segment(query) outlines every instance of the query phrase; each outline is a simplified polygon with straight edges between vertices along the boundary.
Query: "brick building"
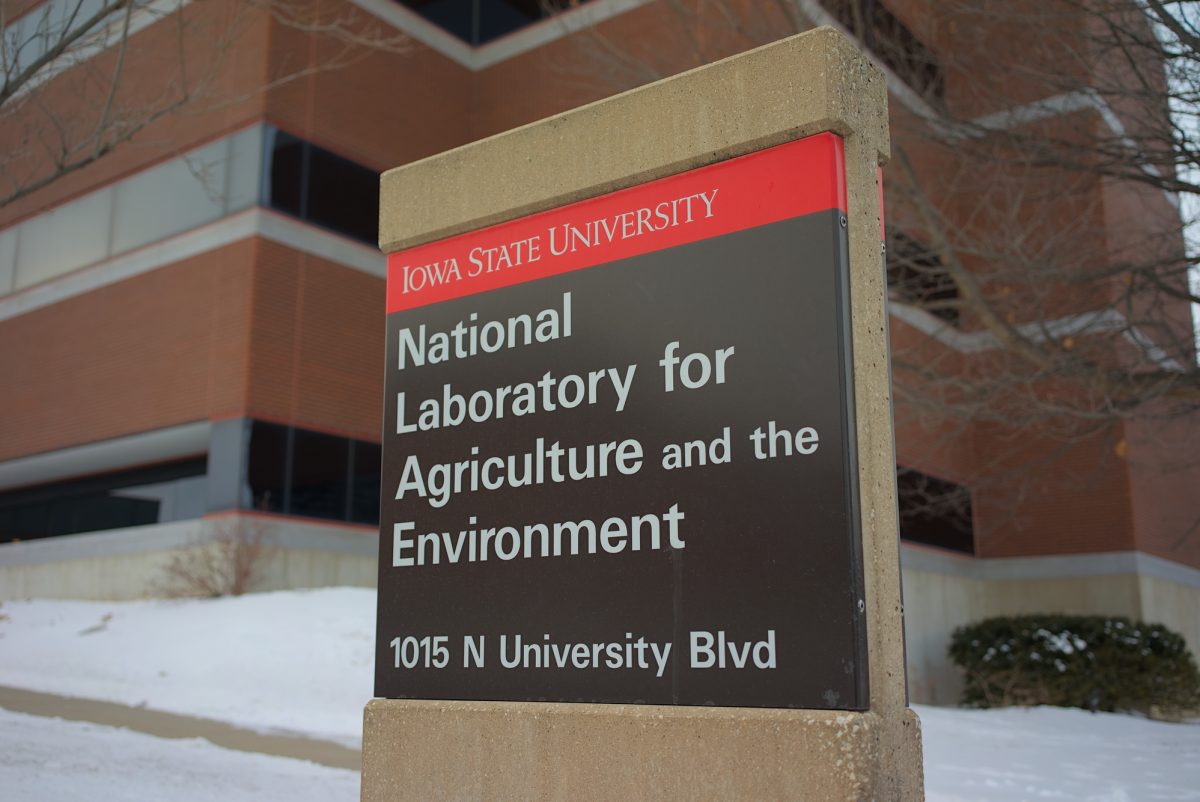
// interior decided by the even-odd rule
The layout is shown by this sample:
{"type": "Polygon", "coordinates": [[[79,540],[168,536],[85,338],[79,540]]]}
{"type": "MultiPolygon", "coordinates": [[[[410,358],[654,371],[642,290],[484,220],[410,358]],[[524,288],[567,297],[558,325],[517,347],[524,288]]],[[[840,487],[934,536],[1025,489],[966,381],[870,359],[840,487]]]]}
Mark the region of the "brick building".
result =
{"type": "MultiPolygon", "coordinates": [[[[156,587],[165,561],[204,532],[241,525],[267,529],[279,547],[266,571],[264,588],[374,583],[383,351],[384,260],[375,246],[378,172],[586,103],[617,89],[743,48],[759,37],[788,33],[784,21],[759,18],[755,4],[729,4],[768,33],[737,35],[704,19],[680,21],[672,4],[639,0],[590,0],[553,15],[535,0],[357,0],[266,9],[226,0],[197,3],[135,3],[126,48],[112,29],[6,102],[0,124],[0,152],[9,153],[0,221],[0,596],[138,597],[156,587]],[[57,131],[80,154],[115,108],[144,125],[135,135],[38,188],[55,169],[45,131],[57,131]],[[113,103],[94,77],[121,75],[113,103]],[[704,45],[689,51],[680,34],[704,45]]],[[[910,683],[916,701],[953,701],[958,687],[943,654],[952,627],[991,614],[1028,611],[1105,612],[1162,621],[1181,630],[1200,651],[1200,536],[1187,537],[1200,513],[1193,491],[1200,476],[1187,458],[1188,424],[1118,421],[1062,441],[1032,425],[983,420],[962,426],[918,409],[898,393],[897,416],[910,683]],[[955,500],[950,509],[918,503],[930,494],[955,500]]],[[[797,0],[800,23],[842,25],[870,48],[888,72],[895,118],[916,116],[930,87],[953,102],[978,103],[977,118],[998,119],[1010,111],[990,99],[956,98],[956,73],[936,67],[981,34],[952,29],[922,0],[862,4],[797,0]],[[853,8],[873,8],[875,27],[854,25],[853,8]],[[889,30],[891,49],[869,33],[889,30]]],[[[896,351],[965,376],[997,350],[976,320],[932,314],[913,301],[944,291],[911,271],[919,255],[893,263],[892,336],[896,351]]],[[[1179,217],[1163,199],[1099,185],[1085,202],[1104,206],[1104,240],[1070,247],[1118,250],[1127,221],[1179,217]]],[[[6,36],[38,42],[37,31],[69,30],[73,0],[8,3],[6,36]]],[[[1022,109],[1035,108],[1044,120],[1112,121],[1102,108],[1058,103],[1037,83],[1020,87],[1022,109]]],[[[1069,295],[1048,302],[1059,322],[1089,316],[1096,299],[1069,295]]],[[[893,252],[920,240],[920,227],[901,213],[891,223],[893,252]]],[[[1002,36],[988,57],[1002,63],[1017,45],[1002,36]]],[[[935,162],[938,150],[915,146],[916,158],[935,162]]],[[[1190,325],[1186,304],[1163,311],[1190,325]]]]}

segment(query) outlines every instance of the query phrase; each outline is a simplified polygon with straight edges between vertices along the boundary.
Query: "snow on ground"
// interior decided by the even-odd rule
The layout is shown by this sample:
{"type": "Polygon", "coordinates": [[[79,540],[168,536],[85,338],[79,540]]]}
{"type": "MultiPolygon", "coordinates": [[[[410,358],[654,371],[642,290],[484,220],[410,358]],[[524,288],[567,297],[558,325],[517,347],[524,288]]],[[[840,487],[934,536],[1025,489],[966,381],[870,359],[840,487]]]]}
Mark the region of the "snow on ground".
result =
{"type": "Polygon", "coordinates": [[[362,708],[373,693],[374,590],[334,588],[317,590],[253,594],[235,598],[125,602],[90,602],[47,600],[7,602],[0,606],[0,685],[115,702],[224,721],[259,731],[297,732],[358,748],[361,744],[362,708]]]}
{"type": "Polygon", "coordinates": [[[1113,714],[1093,714],[1081,710],[1052,708],[976,710],[916,706],[923,727],[927,797],[930,802],[1012,802],[1016,800],[1076,800],[1080,802],[1151,802],[1157,800],[1200,800],[1200,723],[1172,724],[1113,714]]]}
{"type": "MultiPolygon", "coordinates": [[[[359,746],[362,708],[372,691],[373,590],[341,588],[251,595],[233,599],[129,602],[10,601],[0,606],[0,685],[129,704],[225,721],[261,731],[287,731],[359,746]]],[[[920,706],[925,746],[927,797],[931,802],[1015,802],[1019,800],[1079,800],[1083,802],[1200,801],[1200,723],[1168,724],[1133,717],[1054,709],[972,711],[920,706]]],[[[112,728],[0,712],[0,788],[39,789],[27,799],[75,799],[76,778],[94,776],[105,791],[88,798],[177,800],[254,798],[253,783],[282,788],[273,772],[284,773],[310,794],[279,794],[278,799],[350,799],[353,774],[294,761],[227,751],[203,742],[164,741],[112,728]],[[190,772],[179,782],[180,765],[190,772]]]]}
{"type": "Polygon", "coordinates": [[[156,800],[175,802],[259,802],[266,799],[282,802],[351,802],[359,797],[359,777],[356,771],[329,768],[302,761],[222,749],[200,739],[169,740],[104,726],[31,716],[0,710],[0,796],[7,802],[114,802],[156,800]]]}

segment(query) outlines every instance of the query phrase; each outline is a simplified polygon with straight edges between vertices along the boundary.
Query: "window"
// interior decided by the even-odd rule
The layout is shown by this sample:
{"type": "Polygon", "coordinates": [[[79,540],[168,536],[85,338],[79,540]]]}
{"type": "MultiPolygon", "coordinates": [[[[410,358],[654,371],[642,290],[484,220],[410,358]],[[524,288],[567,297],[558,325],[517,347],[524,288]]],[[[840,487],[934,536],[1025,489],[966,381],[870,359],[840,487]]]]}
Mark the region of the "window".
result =
{"type": "Polygon", "coordinates": [[[247,481],[252,509],[314,518],[372,524],[378,523],[381,451],[378,444],[261,421],[252,421],[251,428],[247,481]]]}
{"type": "Polygon", "coordinates": [[[323,149],[309,145],[308,186],[304,218],[339,232],[374,245],[378,239],[379,174],[323,149]]]}
{"type": "Polygon", "coordinates": [[[287,471],[290,460],[289,449],[289,427],[254,420],[251,430],[247,471],[247,479],[251,494],[251,505],[253,509],[272,512],[284,512],[287,506],[286,491],[288,484],[287,471]]]}
{"type": "Polygon", "coordinates": [[[351,497],[351,521],[377,523],[379,518],[381,476],[381,445],[363,441],[351,441],[352,452],[351,497]]]}
{"type": "Polygon", "coordinates": [[[904,540],[970,554],[975,552],[970,491],[964,486],[930,476],[909,468],[897,466],[897,479],[900,535],[904,540]]]}
{"type": "Polygon", "coordinates": [[[890,297],[918,307],[953,326],[958,326],[960,322],[959,295],[957,286],[937,256],[928,248],[917,241],[900,233],[890,234],[887,252],[887,279],[890,297]]]}
{"type": "Polygon", "coordinates": [[[285,132],[269,127],[266,139],[266,177],[263,187],[263,205],[372,245],[377,243],[378,233],[379,176],[376,172],[285,132]]]}
{"type": "Polygon", "coordinates": [[[258,203],[263,129],[257,125],[194,149],[177,158],[167,160],[0,230],[0,295],[59,277],[75,270],[195,228],[258,203]]]}
{"type": "Polygon", "coordinates": [[[929,48],[922,42],[878,0],[821,0],[821,4],[837,19],[840,24],[854,35],[902,80],[927,99],[943,100],[945,85],[944,75],[939,61],[929,48]]]}
{"type": "Polygon", "coordinates": [[[0,493],[0,543],[158,523],[164,499],[170,498],[169,486],[182,487],[191,493],[204,494],[201,486],[186,485],[182,480],[206,475],[206,459],[201,457],[0,493]]]}
{"type": "Polygon", "coordinates": [[[347,505],[349,476],[349,439],[298,429],[293,432],[293,452],[290,503],[290,512],[295,515],[331,519],[342,519],[348,517],[347,505]]]}
{"type": "Polygon", "coordinates": [[[582,0],[400,0],[401,4],[472,46],[479,46],[586,1],[582,0]]]}
{"type": "Polygon", "coordinates": [[[285,132],[272,130],[267,138],[271,143],[269,161],[270,165],[265,204],[273,208],[298,217],[303,217],[303,208],[302,199],[306,182],[304,168],[306,163],[305,152],[307,143],[285,132]]]}

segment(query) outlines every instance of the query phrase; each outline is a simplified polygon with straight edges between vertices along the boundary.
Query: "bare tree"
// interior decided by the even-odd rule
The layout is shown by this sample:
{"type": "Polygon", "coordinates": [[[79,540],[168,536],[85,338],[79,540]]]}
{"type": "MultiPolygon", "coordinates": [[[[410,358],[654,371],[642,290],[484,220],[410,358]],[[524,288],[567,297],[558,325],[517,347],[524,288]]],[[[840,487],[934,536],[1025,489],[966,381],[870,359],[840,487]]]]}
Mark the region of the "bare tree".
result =
{"type": "Polygon", "coordinates": [[[404,52],[409,40],[350,4],[300,0],[243,0],[239,2],[184,3],[177,0],[54,0],[21,3],[0,1],[0,143],[0,209],[98,161],[157,122],[174,115],[209,113],[317,72],[338,70],[376,51],[404,52]],[[248,31],[265,20],[309,35],[325,44],[320,61],[305,61],[267,76],[255,86],[230,91],[224,83],[235,60],[236,47],[248,31]],[[153,47],[139,47],[139,36],[155,37],[153,47]]]}
{"type": "MultiPolygon", "coordinates": [[[[874,0],[656,0],[653,39],[610,35],[602,25],[584,37],[582,70],[565,60],[557,66],[567,81],[604,83],[597,93],[638,85],[817,25],[832,24],[852,35],[887,73],[892,100],[892,162],[887,171],[888,255],[898,429],[915,465],[950,461],[966,439],[975,442],[973,486],[1002,481],[1018,496],[1030,489],[1012,484],[1012,476],[1048,470],[1082,445],[1111,444],[1103,459],[1073,459],[1080,487],[1098,479],[1105,459],[1154,459],[1164,471],[1196,470],[1198,454],[1169,454],[1200,410],[1200,380],[1191,305],[1200,301],[1190,278],[1198,255],[1185,249],[1185,232],[1200,211],[1200,4],[1193,0],[940,0],[936,3],[874,0]],[[1044,446],[1036,453],[1026,447],[1032,432],[1044,446]]],[[[951,514],[961,514],[961,493],[939,499],[923,491],[921,505],[947,504],[951,514]]]]}

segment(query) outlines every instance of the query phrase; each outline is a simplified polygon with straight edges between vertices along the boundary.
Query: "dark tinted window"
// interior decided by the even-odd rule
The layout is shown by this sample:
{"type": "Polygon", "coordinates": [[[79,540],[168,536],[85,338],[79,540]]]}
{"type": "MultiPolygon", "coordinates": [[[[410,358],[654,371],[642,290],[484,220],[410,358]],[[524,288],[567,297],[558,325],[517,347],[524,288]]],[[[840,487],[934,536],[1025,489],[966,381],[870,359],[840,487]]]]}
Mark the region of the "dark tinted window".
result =
{"type": "Polygon", "coordinates": [[[970,491],[966,487],[897,465],[897,479],[900,535],[905,540],[971,554],[975,551],[970,491]]]}
{"type": "Polygon", "coordinates": [[[50,512],[50,505],[44,502],[40,503],[34,502],[23,505],[0,508],[0,533],[4,541],[25,540],[44,537],[50,534],[49,516],[50,512]]]}
{"type": "Polygon", "coordinates": [[[289,512],[296,515],[340,520],[346,518],[347,474],[349,441],[344,438],[294,428],[293,437],[292,481],[289,512]]]}
{"type": "Polygon", "coordinates": [[[93,495],[52,503],[49,507],[48,535],[52,536],[90,531],[97,531],[158,523],[160,502],[155,500],[131,498],[106,495],[93,495]]]}
{"type": "Polygon", "coordinates": [[[477,46],[520,29],[586,0],[535,0],[400,0],[401,3],[440,27],[469,44],[477,46]]]}
{"type": "Polygon", "coordinates": [[[303,212],[303,193],[307,143],[285,132],[274,130],[272,143],[269,156],[270,164],[268,191],[265,204],[276,209],[300,217],[303,212]]]}
{"type": "Polygon", "coordinates": [[[254,420],[251,431],[247,477],[250,491],[252,508],[265,511],[285,512],[286,500],[289,427],[254,420]]]}
{"type": "Polygon", "coordinates": [[[376,524],[378,520],[381,451],[378,444],[292,427],[258,421],[254,421],[251,428],[250,453],[247,475],[252,507],[261,510],[314,518],[376,524]]]}
{"type": "Polygon", "coordinates": [[[363,241],[374,244],[377,240],[379,177],[377,173],[315,146],[310,146],[310,154],[307,207],[305,219],[363,241]]]}
{"type": "Polygon", "coordinates": [[[917,241],[902,234],[897,233],[890,236],[887,251],[887,279],[890,292],[897,300],[915,305],[953,326],[957,326],[960,321],[959,294],[957,286],[940,260],[931,250],[917,241]]]}
{"type": "Polygon", "coordinates": [[[361,441],[354,441],[351,520],[360,523],[377,524],[379,519],[379,501],[381,477],[381,447],[377,444],[361,441]]]}
{"type": "Polygon", "coordinates": [[[157,523],[159,519],[159,500],[122,495],[127,489],[205,475],[205,458],[195,458],[142,468],[20,489],[0,494],[0,542],[7,542],[157,523]]]}
{"type": "Polygon", "coordinates": [[[879,0],[820,0],[821,4],[835,16],[840,24],[854,35],[899,77],[915,90],[930,99],[940,99],[944,96],[945,82],[942,66],[931,50],[920,40],[879,0]]]}
{"type": "Polygon", "coordinates": [[[272,127],[269,131],[267,152],[268,166],[262,202],[269,207],[372,245],[377,244],[379,175],[375,171],[272,127]]]}

